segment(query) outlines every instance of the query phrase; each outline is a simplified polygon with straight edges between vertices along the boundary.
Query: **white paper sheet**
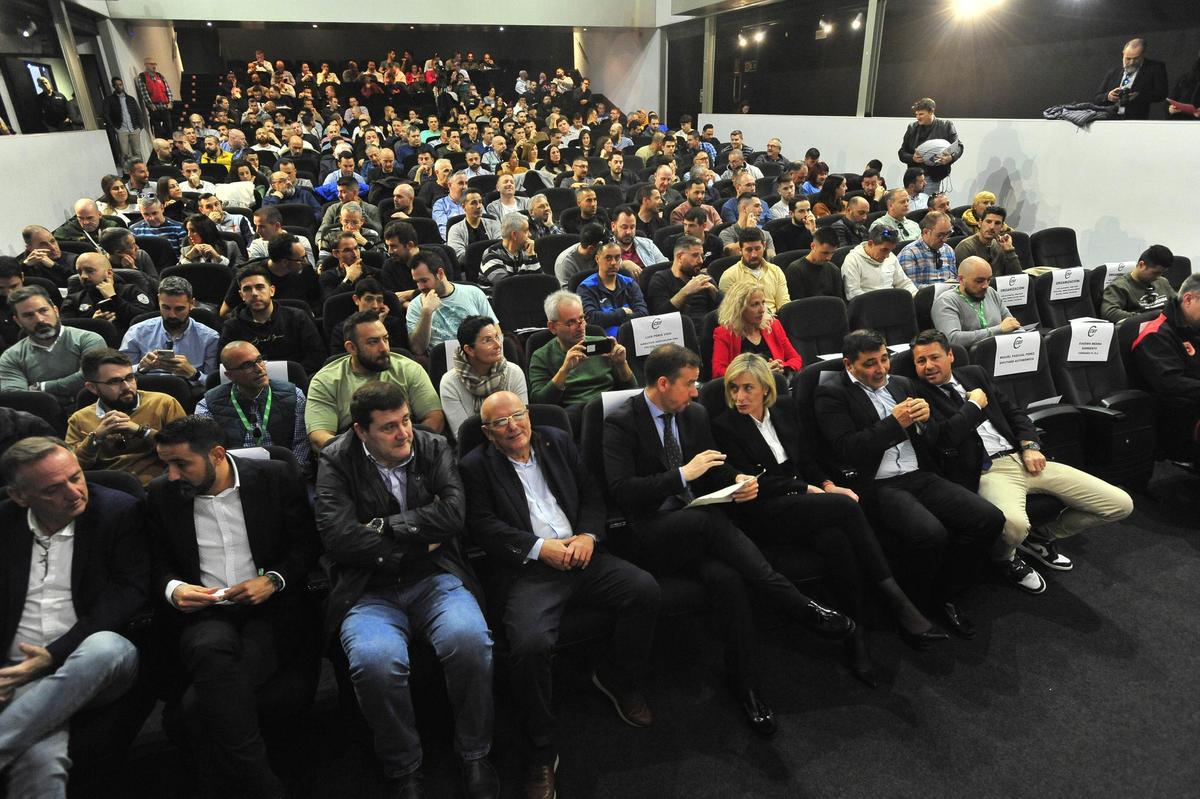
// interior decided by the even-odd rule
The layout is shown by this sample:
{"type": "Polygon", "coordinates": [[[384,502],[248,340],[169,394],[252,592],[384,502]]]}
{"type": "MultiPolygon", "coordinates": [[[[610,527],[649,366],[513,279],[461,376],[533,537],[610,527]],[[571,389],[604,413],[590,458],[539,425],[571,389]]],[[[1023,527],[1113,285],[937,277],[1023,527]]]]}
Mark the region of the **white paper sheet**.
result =
{"type": "Polygon", "coordinates": [[[1077,321],[1071,323],[1071,335],[1067,357],[1068,362],[1102,362],[1107,361],[1115,327],[1111,322],[1077,321]]]}
{"type": "Polygon", "coordinates": [[[636,318],[632,320],[632,331],[634,338],[634,357],[642,357],[648,355],[657,347],[663,344],[672,343],[684,346],[682,318],[678,311],[666,314],[636,318]]]}
{"type": "Polygon", "coordinates": [[[1084,279],[1086,270],[1080,266],[1067,269],[1056,269],[1051,272],[1052,280],[1049,299],[1053,301],[1076,298],[1082,295],[1084,279]]]}
{"type": "Polygon", "coordinates": [[[996,336],[996,355],[993,372],[996,377],[1037,371],[1040,358],[1040,337],[1035,333],[1018,333],[996,336]]]}

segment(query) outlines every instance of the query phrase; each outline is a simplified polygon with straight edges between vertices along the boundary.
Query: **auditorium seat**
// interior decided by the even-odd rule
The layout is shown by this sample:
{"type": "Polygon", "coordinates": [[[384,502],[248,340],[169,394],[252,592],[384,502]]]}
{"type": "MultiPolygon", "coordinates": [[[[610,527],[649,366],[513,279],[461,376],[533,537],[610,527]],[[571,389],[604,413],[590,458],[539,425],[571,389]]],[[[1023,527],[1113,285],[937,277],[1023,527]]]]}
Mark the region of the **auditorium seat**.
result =
{"type": "Polygon", "coordinates": [[[842,341],[849,329],[845,302],[837,297],[811,297],[793,300],[778,310],[778,317],[791,343],[801,357],[805,366],[816,363],[820,354],[841,353],[842,341]]]}
{"type": "Polygon", "coordinates": [[[918,330],[925,330],[933,328],[934,324],[931,315],[931,311],[935,298],[945,291],[957,289],[958,283],[936,283],[920,287],[913,300],[918,330]]]}
{"type": "Polygon", "coordinates": [[[848,255],[857,245],[853,245],[849,246],[843,247],[836,249],[832,257],[831,260],[840,270],[842,267],[845,259],[848,255]]]}
{"type": "Polygon", "coordinates": [[[1065,227],[1052,227],[1032,233],[1030,241],[1034,264],[1038,266],[1051,266],[1061,268],[1077,267],[1082,264],[1078,250],[1076,234],[1073,229],[1065,227]]]}
{"type": "Polygon", "coordinates": [[[575,234],[551,234],[535,240],[535,251],[544,274],[553,276],[555,272],[554,268],[558,257],[565,251],[571,247],[577,246],[580,240],[579,236],[575,234]]]}
{"type": "Polygon", "coordinates": [[[118,349],[121,343],[122,335],[112,323],[104,319],[94,318],[80,318],[76,319],[62,319],[62,325],[90,331],[100,335],[107,346],[113,349],[118,349]]]}
{"type": "Polygon", "coordinates": [[[1053,330],[1046,339],[1052,377],[1064,400],[1078,407],[1083,413],[1086,425],[1085,452],[1089,470],[1105,480],[1144,490],[1153,471],[1156,447],[1155,403],[1149,393],[1130,388],[1119,352],[1119,343],[1114,330],[1105,361],[1069,360],[1072,325],[1053,330]]]}
{"type": "Polygon", "coordinates": [[[741,260],[740,255],[732,255],[715,258],[708,266],[708,273],[714,284],[719,284],[721,277],[725,270],[737,263],[741,260]]]}
{"type": "Polygon", "coordinates": [[[1185,279],[1192,274],[1192,265],[1190,259],[1184,256],[1175,255],[1171,266],[1166,271],[1165,276],[1172,287],[1177,291],[1185,279]]]}
{"type": "MultiPolygon", "coordinates": [[[[547,427],[551,427],[573,434],[568,415],[564,408],[558,405],[529,403],[527,407],[531,426],[535,429],[547,427]]],[[[481,428],[482,422],[480,414],[474,414],[466,419],[455,435],[457,446],[458,459],[460,460],[481,444],[485,443],[486,439],[481,428]]]]}
{"type": "Polygon", "coordinates": [[[592,187],[596,194],[598,206],[611,211],[619,206],[624,205],[626,201],[624,192],[620,186],[609,185],[605,184],[600,184],[592,187]]]}
{"type": "Polygon", "coordinates": [[[1033,288],[1037,303],[1039,316],[1046,329],[1060,328],[1072,319],[1096,316],[1096,310],[1093,306],[1089,287],[1090,283],[1088,270],[1082,267],[1076,267],[1069,269],[1056,269],[1036,276],[1033,280],[1033,288]],[[1082,285],[1077,295],[1056,300],[1051,298],[1056,276],[1060,279],[1077,276],[1082,274],[1082,285]]]}
{"type": "Polygon", "coordinates": [[[1041,324],[1041,320],[1033,288],[1033,275],[1007,275],[998,277],[993,276],[990,281],[991,286],[1001,294],[1002,298],[1006,290],[1016,286],[1018,282],[1024,282],[1025,288],[1023,299],[1019,302],[1012,300],[1005,302],[1005,306],[1022,325],[1041,324]]]}
{"type": "Polygon", "coordinates": [[[538,193],[543,193],[550,204],[554,218],[561,221],[562,214],[568,209],[577,207],[574,190],[567,188],[556,187],[554,188],[547,188],[538,193]]]}
{"type": "Polygon", "coordinates": [[[5,390],[0,392],[0,407],[5,407],[29,413],[42,419],[48,423],[59,437],[65,436],[67,425],[67,420],[56,398],[52,395],[39,391],[17,390],[5,390]]]}
{"type": "Polygon", "coordinates": [[[640,290],[642,291],[643,297],[646,297],[651,280],[655,274],[661,271],[670,269],[672,265],[670,261],[646,265],[637,278],[640,290]]]}
{"type": "MultiPolygon", "coordinates": [[[[616,338],[618,343],[625,347],[628,362],[638,385],[642,385],[644,381],[644,364],[649,353],[639,356],[635,354],[636,350],[633,329],[633,320],[629,319],[620,325],[616,338]]],[[[681,314],[673,312],[680,316],[685,347],[693,352],[700,352],[698,337],[690,318],[681,314]]]]}
{"type": "MultiPolygon", "coordinates": [[[[683,232],[683,228],[682,224],[671,224],[662,227],[655,231],[653,239],[655,245],[667,258],[673,258],[673,252],[675,241],[683,232]]],[[[664,218],[669,220],[669,212],[664,209],[664,218]]]]}
{"type": "Polygon", "coordinates": [[[1010,234],[1012,242],[1020,263],[1022,270],[1033,268],[1036,264],[1033,257],[1030,240],[1030,236],[1026,233],[1015,230],[1010,230],[1010,234]]]}
{"type": "Polygon", "coordinates": [[[481,283],[481,268],[483,255],[490,247],[500,242],[502,239],[484,239],[486,240],[469,243],[466,248],[466,252],[462,262],[462,273],[466,281],[473,283],[481,283]]]}
{"type": "Polygon", "coordinates": [[[862,294],[850,300],[847,308],[849,329],[872,329],[882,333],[889,345],[907,344],[917,332],[917,321],[912,297],[906,289],[880,289],[862,294]]]}
{"type": "MultiPolygon", "coordinates": [[[[805,257],[811,251],[806,249],[798,249],[794,250],[789,250],[777,253],[772,262],[786,273],[789,265],[801,258],[805,257]]],[[[797,299],[800,297],[792,293],[790,284],[789,284],[789,296],[793,299],[797,299]]]]}
{"type": "Polygon", "coordinates": [[[492,306],[502,329],[506,333],[513,333],[522,329],[543,327],[546,321],[543,304],[544,299],[559,288],[556,278],[543,274],[521,274],[507,277],[495,285],[492,297],[492,306]]]}

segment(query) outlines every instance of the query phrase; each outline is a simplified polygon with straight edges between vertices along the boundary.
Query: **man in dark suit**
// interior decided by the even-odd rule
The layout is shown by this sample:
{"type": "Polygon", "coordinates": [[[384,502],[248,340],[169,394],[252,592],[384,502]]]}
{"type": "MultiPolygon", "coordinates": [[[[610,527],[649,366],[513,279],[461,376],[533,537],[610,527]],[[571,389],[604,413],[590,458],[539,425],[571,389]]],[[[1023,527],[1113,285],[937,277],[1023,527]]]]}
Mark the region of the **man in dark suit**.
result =
{"type": "Polygon", "coordinates": [[[1134,510],[1128,493],[1098,478],[1067,465],[1048,461],[1042,453],[1036,427],[1027,414],[993,386],[982,367],[967,365],[954,368],[954,356],[946,336],[936,329],[921,332],[912,342],[913,362],[936,422],[927,429],[941,456],[941,471],[1001,509],[1005,516],[1004,532],[990,554],[1002,576],[1032,594],[1043,592],[1045,581],[1016,554],[1018,549],[1053,570],[1068,571],[1074,566],[1071,560],[1057,551],[1055,540],[1074,535],[1096,524],[1123,519],[1134,510]],[[1031,530],[1025,502],[1030,492],[1055,496],[1069,506],[1058,518],[1036,530],[1031,530]]]}
{"type": "MultiPolygon", "coordinates": [[[[218,423],[210,418],[189,416],[167,424],[156,436],[156,449],[168,472],[148,485],[149,516],[153,526],[154,590],[171,608],[169,624],[178,630],[178,651],[187,688],[180,701],[198,728],[197,741],[210,794],[282,796],[284,787],[270,767],[259,725],[256,692],[284,670],[293,668],[298,660],[318,656],[307,631],[310,620],[302,591],[319,549],[311,510],[298,469],[292,464],[229,457],[223,445],[226,436],[218,423]]],[[[306,695],[289,698],[289,705],[301,708],[311,701],[315,681],[306,695]]]]}
{"type": "Polygon", "coordinates": [[[1005,519],[998,509],[969,490],[936,474],[934,452],[926,431],[931,416],[928,402],[916,395],[916,388],[905,378],[890,375],[890,358],[883,336],[872,330],[856,330],[846,335],[843,344],[843,372],[818,385],[814,398],[817,424],[841,465],[859,474],[851,486],[858,493],[876,531],[889,533],[902,553],[914,585],[908,594],[926,598],[941,612],[951,631],[962,637],[973,637],[975,627],[954,602],[968,581],[974,556],[994,545],[1005,519]]]}
{"type": "Polygon", "coordinates": [[[682,573],[699,578],[713,595],[713,605],[726,641],[731,687],[742,704],[752,729],[767,736],[775,731],[773,714],[756,683],[754,628],[745,587],[747,582],[777,603],[791,616],[824,637],[843,638],[854,631],[854,621],[811,600],[768,564],[759,549],[714,506],[686,507],[693,498],[740,482],[745,484],[732,495],[733,502],[748,502],[757,496],[758,486],[754,476],[735,473],[715,446],[705,408],[695,403],[700,357],[679,345],[660,345],[645,362],[646,389],[605,419],[603,442],[605,471],[610,491],[634,529],[629,547],[631,558],[655,575],[682,573]]]}
{"type": "Polygon", "coordinates": [[[468,525],[476,541],[497,561],[499,574],[498,597],[508,643],[513,695],[522,706],[526,731],[533,748],[525,795],[553,797],[556,762],[551,685],[552,650],[557,641],[562,616],[569,602],[615,611],[618,617],[608,662],[592,671],[591,682],[612,700],[621,719],[633,727],[651,726],[654,717],[638,686],[649,656],[660,597],[659,586],[651,575],[601,548],[607,513],[600,490],[587,471],[568,433],[548,426],[532,432],[527,408],[515,393],[504,391],[490,395],[481,406],[482,430],[491,445],[481,445],[463,459],[461,469],[468,500],[468,525]]]}
{"type": "MultiPolygon", "coordinates": [[[[49,437],[30,437],[13,444],[0,459],[0,474],[6,482],[9,499],[0,508],[0,640],[0,772],[9,797],[67,795],[69,724],[79,710],[111,703],[133,686],[138,670],[137,650],[119,632],[145,607],[149,568],[140,501],[129,495],[87,482],[75,456],[62,440],[49,437]]],[[[127,745],[137,728],[121,744],[127,745]]]]}
{"type": "Polygon", "coordinates": [[[1123,65],[1119,67],[1114,67],[1104,76],[1094,101],[1098,104],[1118,104],[1118,119],[1149,120],[1151,105],[1166,100],[1168,89],[1166,66],[1163,62],[1144,58],[1145,41],[1136,37],[1125,45],[1122,52],[1123,65]]]}
{"type": "Polygon", "coordinates": [[[409,643],[416,635],[428,641],[441,661],[453,712],[465,793],[470,798],[499,796],[498,778],[487,758],[491,748],[493,720],[492,676],[492,638],[480,609],[478,586],[463,556],[461,540],[467,503],[449,444],[441,436],[415,429],[405,389],[395,383],[372,381],[355,390],[351,400],[352,428],[330,440],[321,453],[317,482],[316,519],[331,564],[331,591],[327,605],[326,636],[337,636],[345,652],[361,710],[374,735],[375,748],[393,795],[410,799],[424,795],[420,772],[422,753],[409,687],[409,643]]]}

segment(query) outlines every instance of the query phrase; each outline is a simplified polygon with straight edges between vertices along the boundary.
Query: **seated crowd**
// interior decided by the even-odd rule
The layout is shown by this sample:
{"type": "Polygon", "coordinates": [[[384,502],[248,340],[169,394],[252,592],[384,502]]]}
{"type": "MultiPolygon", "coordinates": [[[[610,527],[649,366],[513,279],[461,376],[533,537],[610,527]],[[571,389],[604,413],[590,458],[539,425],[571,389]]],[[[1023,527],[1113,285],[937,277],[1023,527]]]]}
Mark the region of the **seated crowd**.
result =
{"type": "MultiPolygon", "coordinates": [[[[833,174],[814,147],[793,163],[774,138],[757,154],[736,130],[724,144],[686,117],[671,131],[652,112],[628,114],[594,100],[587,81],[564,73],[470,101],[469,85],[429,111],[374,122],[356,97],[342,110],[328,65],[293,88],[299,114],[260,89],[287,71],[258,55],[248,70],[259,78],[156,144],[152,165],[173,170],[152,185],[147,162],[134,162],[54,229],[30,222],[21,257],[0,257],[0,477],[7,486],[5,556],[13,597],[1,614],[7,656],[0,674],[0,766],[10,795],[64,795],[77,714],[113,713],[132,697],[154,690],[204,745],[188,748],[209,795],[281,796],[286,785],[270,764],[258,700],[282,684],[289,712],[303,712],[316,688],[302,674],[325,653],[347,676],[394,796],[422,796],[422,751],[409,680],[422,641],[443,670],[465,794],[493,797],[494,658],[501,656],[523,735],[525,795],[553,798],[558,757],[552,666],[563,616],[582,603],[607,611],[615,624],[588,677],[628,726],[654,725],[647,672],[668,578],[700,583],[725,654],[730,701],[758,734],[777,730],[758,662],[752,592],[816,635],[839,641],[852,676],[875,688],[866,622],[876,601],[903,642],[919,651],[977,634],[964,606],[983,562],[1002,580],[1033,595],[1048,589],[1039,568],[1067,573],[1074,564],[1058,543],[1134,511],[1124,489],[1045,455],[1037,425],[985,368],[956,359],[954,352],[1021,327],[994,286],[995,277],[1025,274],[1004,209],[985,191],[960,215],[916,165],[889,191],[875,161],[860,174],[833,174]],[[913,294],[939,284],[928,327],[906,342],[914,378],[893,373],[890,343],[874,329],[852,329],[810,393],[800,389],[811,370],[788,335],[787,308],[812,297],[846,301],[889,288],[913,294]],[[679,313],[683,341],[641,350],[636,321],[679,313]],[[820,564],[829,606],[796,589],[796,553],[820,564]],[[1025,507],[1031,493],[1056,497],[1063,511],[1035,523],[1025,507]],[[152,610],[154,635],[129,636],[130,623],[152,610]],[[329,585],[318,614],[308,584],[320,572],[329,585]],[[226,183],[209,184],[200,165],[227,166],[226,183]],[[169,680],[144,676],[173,665],[169,680]],[[725,503],[694,502],[723,491],[725,503]]],[[[1142,377],[1169,411],[1177,435],[1200,449],[1200,276],[1173,287],[1163,276],[1174,256],[1158,244],[1104,288],[1099,315],[1112,322],[1148,314],[1131,350],[1142,377]]],[[[104,753],[119,759],[149,708],[133,724],[109,729],[104,753]]],[[[392,52],[377,68],[393,82],[407,71],[392,52]]]]}

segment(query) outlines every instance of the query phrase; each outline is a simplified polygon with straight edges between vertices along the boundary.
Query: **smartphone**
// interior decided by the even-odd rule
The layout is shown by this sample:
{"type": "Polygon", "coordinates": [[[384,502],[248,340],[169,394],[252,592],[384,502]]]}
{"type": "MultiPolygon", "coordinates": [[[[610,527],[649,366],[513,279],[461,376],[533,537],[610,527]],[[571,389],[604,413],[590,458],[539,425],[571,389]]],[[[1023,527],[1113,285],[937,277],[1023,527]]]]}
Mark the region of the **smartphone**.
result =
{"type": "Polygon", "coordinates": [[[154,351],[156,358],[161,359],[169,359],[174,358],[175,354],[173,350],[169,349],[158,349],[154,351]]]}
{"type": "Polygon", "coordinates": [[[586,356],[601,355],[611,353],[613,348],[614,341],[608,337],[596,336],[585,336],[583,341],[585,348],[586,356]]]}
{"type": "Polygon", "coordinates": [[[112,310],[116,305],[116,297],[109,297],[104,299],[103,299],[96,303],[95,308],[99,310],[106,311],[112,310]]]}

